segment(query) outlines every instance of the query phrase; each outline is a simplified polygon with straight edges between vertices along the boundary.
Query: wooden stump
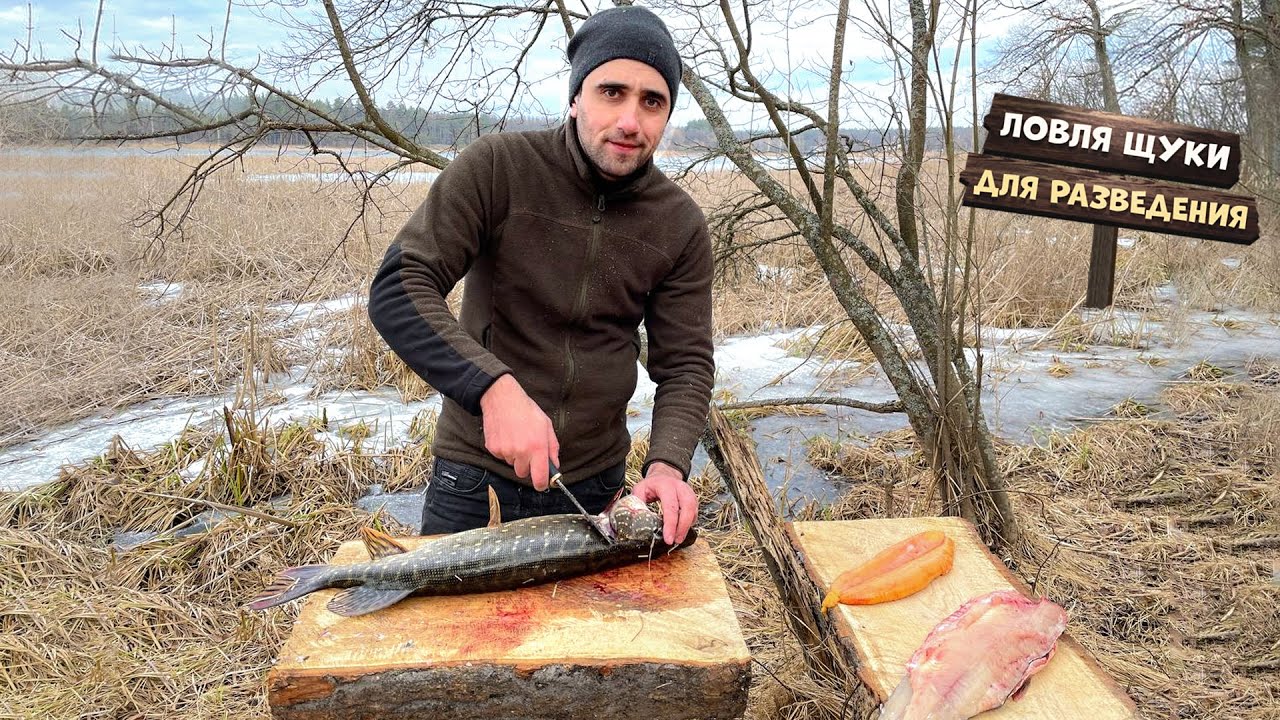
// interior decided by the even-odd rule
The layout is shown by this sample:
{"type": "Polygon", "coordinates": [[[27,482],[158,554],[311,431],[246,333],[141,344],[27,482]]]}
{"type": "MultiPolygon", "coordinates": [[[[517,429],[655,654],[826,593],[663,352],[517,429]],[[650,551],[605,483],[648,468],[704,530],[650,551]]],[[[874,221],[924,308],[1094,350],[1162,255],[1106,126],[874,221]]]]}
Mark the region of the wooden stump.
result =
{"type": "MultiPolygon", "coordinates": [[[[290,720],[423,717],[444,720],[501,718],[564,719],[610,717],[739,718],[745,709],[750,678],[749,656],[718,565],[705,540],[661,559],[560,582],[510,591],[446,597],[412,597],[384,610],[353,618],[337,616],[323,607],[337,590],[316,592],[308,597],[275,666],[268,675],[268,697],[273,717],[290,720]]],[[[362,544],[350,541],[341,547],[332,562],[345,563],[367,560],[362,544]]],[[[410,548],[430,539],[399,538],[410,548]]]]}
{"type": "MultiPolygon", "coordinates": [[[[894,602],[865,606],[838,605],[829,612],[842,642],[852,648],[859,658],[858,673],[863,681],[883,702],[904,676],[906,663],[935,625],[971,598],[996,590],[1015,589],[1030,597],[1029,588],[983,545],[975,528],[964,519],[948,517],[913,518],[791,523],[788,529],[794,547],[805,556],[805,566],[816,584],[826,589],[841,572],[863,563],[885,547],[924,530],[941,529],[956,543],[954,569],[916,594],[894,602]]],[[[1132,701],[1075,640],[1064,634],[1050,663],[1031,680],[1021,698],[980,716],[985,720],[1130,720],[1138,717],[1132,701]]]]}

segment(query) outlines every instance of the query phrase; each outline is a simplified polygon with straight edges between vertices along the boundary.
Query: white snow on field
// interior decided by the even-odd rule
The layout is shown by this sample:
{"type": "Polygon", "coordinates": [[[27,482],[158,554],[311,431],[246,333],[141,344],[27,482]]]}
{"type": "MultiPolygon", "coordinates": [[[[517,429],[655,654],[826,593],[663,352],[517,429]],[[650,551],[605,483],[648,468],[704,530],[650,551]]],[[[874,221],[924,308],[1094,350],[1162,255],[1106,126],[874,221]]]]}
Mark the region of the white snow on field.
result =
{"type": "Polygon", "coordinates": [[[184,290],[183,284],[179,282],[172,282],[161,280],[151,282],[140,285],[138,289],[148,296],[151,303],[160,304],[177,298],[181,296],[184,290]]]}
{"type": "MultiPolygon", "coordinates": [[[[1034,441],[1047,432],[1105,416],[1110,408],[1129,397],[1154,407],[1161,391],[1202,360],[1238,373],[1252,357],[1280,358],[1280,320],[1248,312],[1190,314],[1173,321],[1150,319],[1134,312],[1085,313],[1083,323],[1113,338],[1114,345],[1078,346],[1047,341],[1045,329],[983,329],[984,409],[996,433],[1019,442],[1034,441]]],[[[235,398],[231,391],[225,395],[149,402],[114,414],[87,418],[27,443],[0,450],[0,489],[26,487],[54,478],[62,464],[83,462],[105,451],[115,436],[137,450],[174,440],[185,426],[215,422],[235,398]]],[[[725,339],[716,347],[717,385],[742,400],[835,394],[874,403],[894,399],[892,388],[878,369],[847,365],[851,381],[831,388],[828,376],[840,369],[820,359],[790,356],[782,345],[813,327],[725,339]]],[[[271,422],[327,416],[332,430],[362,422],[376,430],[364,446],[370,453],[406,442],[409,423],[422,409],[440,409],[439,396],[405,405],[394,391],[317,393],[304,368],[296,368],[261,388],[279,393],[284,401],[259,410],[271,422]]],[[[823,417],[763,417],[752,424],[769,483],[818,500],[832,499],[837,492],[827,479],[804,462],[804,440],[818,434],[859,439],[906,425],[905,417],[828,406],[823,417]]],[[[309,346],[314,322],[355,306],[357,298],[345,297],[322,303],[273,307],[279,326],[291,329],[309,346]]],[[[655,387],[642,370],[627,422],[632,433],[648,429],[655,387]]],[[[346,442],[338,432],[325,435],[336,445],[346,442]]]]}

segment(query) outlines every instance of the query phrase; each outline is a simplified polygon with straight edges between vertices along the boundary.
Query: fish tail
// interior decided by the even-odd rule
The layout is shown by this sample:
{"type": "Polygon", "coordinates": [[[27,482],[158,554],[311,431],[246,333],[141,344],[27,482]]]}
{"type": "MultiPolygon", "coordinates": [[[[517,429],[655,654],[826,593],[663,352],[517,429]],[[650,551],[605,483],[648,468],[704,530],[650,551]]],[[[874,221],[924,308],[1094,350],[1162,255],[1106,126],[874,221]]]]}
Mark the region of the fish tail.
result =
{"type": "Polygon", "coordinates": [[[254,610],[262,610],[288,602],[325,587],[324,576],[327,566],[323,565],[309,565],[289,568],[279,573],[272,582],[255,598],[247,605],[254,610]]]}

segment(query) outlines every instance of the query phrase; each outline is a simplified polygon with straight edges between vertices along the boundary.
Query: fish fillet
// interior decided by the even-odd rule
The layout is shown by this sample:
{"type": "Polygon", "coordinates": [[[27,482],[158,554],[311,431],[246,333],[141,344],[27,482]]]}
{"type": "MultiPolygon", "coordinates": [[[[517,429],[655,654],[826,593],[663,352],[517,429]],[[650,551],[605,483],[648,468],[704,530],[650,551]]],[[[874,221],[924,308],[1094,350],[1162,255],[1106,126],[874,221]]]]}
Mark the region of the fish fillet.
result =
{"type": "Polygon", "coordinates": [[[879,720],[964,720],[1001,705],[1024,686],[1029,678],[1048,663],[1067,622],[1066,611],[1046,599],[1030,600],[1014,590],[993,592],[970,600],[936,626],[907,663],[907,674],[883,706],[879,720]]]}

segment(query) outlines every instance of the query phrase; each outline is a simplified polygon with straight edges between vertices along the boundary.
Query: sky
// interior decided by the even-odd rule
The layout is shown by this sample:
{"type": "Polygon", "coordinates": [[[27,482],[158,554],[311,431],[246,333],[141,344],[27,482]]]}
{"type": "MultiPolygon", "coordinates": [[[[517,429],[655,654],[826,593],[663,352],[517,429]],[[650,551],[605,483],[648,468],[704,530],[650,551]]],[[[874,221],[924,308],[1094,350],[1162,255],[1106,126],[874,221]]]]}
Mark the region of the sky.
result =
{"type": "MultiPolygon", "coordinates": [[[[173,48],[179,56],[205,56],[210,42],[220,43],[225,29],[228,59],[270,73],[265,67],[291,43],[290,25],[323,17],[317,0],[236,0],[229,9],[224,2],[191,2],[180,5],[156,0],[105,0],[100,41],[105,48],[166,54],[173,48]]],[[[758,17],[752,54],[753,64],[776,89],[805,100],[822,102],[834,31],[834,12],[830,6],[805,0],[779,0],[761,6],[787,23],[768,17],[758,17]]],[[[896,16],[899,28],[906,28],[903,0],[867,0],[851,4],[851,22],[843,78],[851,90],[846,125],[883,126],[885,119],[883,99],[889,97],[892,74],[883,43],[871,39],[858,29],[869,25],[874,10],[885,17],[896,16]]],[[[29,2],[0,1],[0,41],[6,49],[26,41],[29,22],[36,53],[48,57],[67,56],[75,49],[71,37],[83,37],[87,49],[99,0],[33,0],[29,2]]],[[[560,114],[569,102],[564,34],[556,23],[524,61],[525,77],[535,79],[536,105],[549,114],[560,114]]],[[[415,63],[407,64],[375,93],[378,101],[426,105],[429,99],[414,93],[442,60],[420,56],[415,63]]],[[[1018,18],[992,10],[982,15],[980,57],[990,56],[995,42],[1018,18]]],[[[686,58],[707,45],[693,36],[694,18],[662,12],[686,58]]],[[[702,116],[686,92],[681,94],[671,119],[678,126],[702,116]]],[[[316,96],[327,99],[352,95],[347,82],[332,80],[321,83],[316,96]]],[[[731,111],[731,120],[739,126],[763,122],[760,112],[731,111]]],[[[497,41],[517,41],[522,31],[511,25],[494,30],[497,41]]],[[[316,77],[277,79],[286,87],[297,91],[316,77]]],[[[589,6],[595,11],[612,3],[584,0],[570,7],[589,6]]],[[[501,69],[505,56],[485,57],[481,61],[501,69]]],[[[967,53],[960,72],[967,73],[967,53]]],[[[998,89],[984,88],[985,96],[998,89]]]]}

